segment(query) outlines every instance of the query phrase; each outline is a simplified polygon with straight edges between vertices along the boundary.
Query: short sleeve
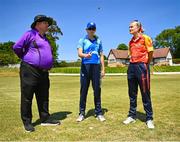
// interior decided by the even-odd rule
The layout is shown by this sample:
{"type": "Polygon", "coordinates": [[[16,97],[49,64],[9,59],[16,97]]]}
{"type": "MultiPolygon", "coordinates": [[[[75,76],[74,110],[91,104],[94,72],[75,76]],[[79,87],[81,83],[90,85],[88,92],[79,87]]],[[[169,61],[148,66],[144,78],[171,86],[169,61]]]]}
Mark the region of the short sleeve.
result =
{"type": "Polygon", "coordinates": [[[144,38],[145,36],[145,45],[149,53],[150,52],[154,50],[153,45],[153,43],[150,37],[145,35],[144,38]]]}
{"type": "Polygon", "coordinates": [[[82,39],[80,39],[77,46],[77,49],[82,48],[83,48],[83,44],[84,40],[82,39]]]}

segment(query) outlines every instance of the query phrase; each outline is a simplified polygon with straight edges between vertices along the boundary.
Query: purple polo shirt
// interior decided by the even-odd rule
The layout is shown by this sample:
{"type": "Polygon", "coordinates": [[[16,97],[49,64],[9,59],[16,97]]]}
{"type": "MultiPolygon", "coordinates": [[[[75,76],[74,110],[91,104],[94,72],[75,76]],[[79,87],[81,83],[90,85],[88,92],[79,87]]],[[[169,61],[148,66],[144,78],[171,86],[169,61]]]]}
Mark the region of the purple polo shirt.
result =
{"type": "Polygon", "coordinates": [[[47,40],[46,36],[44,36],[42,37],[36,29],[34,29],[27,31],[21,38],[19,41],[17,41],[13,47],[14,52],[16,53],[18,57],[22,59],[22,61],[23,61],[29,64],[42,69],[49,69],[52,67],[53,61],[52,50],[48,40],[47,40]],[[37,47],[34,45],[34,41],[36,42],[37,46],[37,47]],[[38,47],[38,49],[36,48],[38,47]]]}

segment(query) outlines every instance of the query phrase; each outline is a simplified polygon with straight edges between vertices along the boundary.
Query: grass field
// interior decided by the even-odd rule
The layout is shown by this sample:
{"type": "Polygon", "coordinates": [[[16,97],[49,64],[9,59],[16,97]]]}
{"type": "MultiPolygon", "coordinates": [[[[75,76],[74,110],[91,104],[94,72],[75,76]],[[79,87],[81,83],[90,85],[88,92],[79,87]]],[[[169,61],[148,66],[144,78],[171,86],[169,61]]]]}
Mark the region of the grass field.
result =
{"type": "MultiPolygon", "coordinates": [[[[134,141],[138,140],[145,141],[172,141],[170,140],[176,141],[180,140],[180,104],[179,106],[180,98],[180,75],[171,75],[157,76],[153,75],[151,81],[152,99],[154,111],[154,116],[155,130],[148,130],[144,121],[145,117],[140,94],[138,94],[138,109],[137,114],[138,118],[136,123],[126,126],[121,123],[126,117],[129,106],[129,101],[127,93],[127,85],[126,76],[106,77],[103,79],[102,86],[102,105],[105,116],[107,120],[106,122],[99,122],[94,117],[93,91],[90,86],[87,104],[87,118],[82,123],[78,123],[75,121],[78,115],[79,95],[79,77],[57,76],[50,77],[51,82],[50,95],[50,112],[54,118],[61,120],[62,125],[54,127],[44,127],[39,125],[35,126],[36,131],[32,133],[25,133],[20,119],[19,104],[20,106],[19,78],[17,75],[9,74],[1,74],[0,77],[0,141],[12,141],[16,140],[21,141],[79,141],[88,141],[114,141],[112,140],[121,141],[125,140],[128,141],[134,141]]],[[[33,123],[38,124],[38,113],[35,98],[33,104],[33,123]]]]}

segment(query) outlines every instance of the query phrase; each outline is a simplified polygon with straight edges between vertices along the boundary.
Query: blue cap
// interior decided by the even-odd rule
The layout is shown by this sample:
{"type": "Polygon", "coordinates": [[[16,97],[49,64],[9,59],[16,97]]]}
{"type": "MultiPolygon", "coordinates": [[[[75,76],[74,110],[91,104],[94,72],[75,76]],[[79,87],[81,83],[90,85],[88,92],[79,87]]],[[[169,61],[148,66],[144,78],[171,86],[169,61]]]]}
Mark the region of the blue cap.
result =
{"type": "Polygon", "coordinates": [[[87,29],[90,28],[96,28],[96,24],[93,22],[89,22],[87,25],[87,29]]]}

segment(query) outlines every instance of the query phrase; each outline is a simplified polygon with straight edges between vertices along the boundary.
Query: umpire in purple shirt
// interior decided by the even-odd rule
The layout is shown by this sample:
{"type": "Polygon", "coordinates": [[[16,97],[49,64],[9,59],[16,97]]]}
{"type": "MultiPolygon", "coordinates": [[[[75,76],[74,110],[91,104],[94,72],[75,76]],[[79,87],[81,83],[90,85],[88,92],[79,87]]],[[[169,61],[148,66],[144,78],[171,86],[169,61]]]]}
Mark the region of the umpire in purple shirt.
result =
{"type": "Polygon", "coordinates": [[[17,41],[13,47],[14,52],[16,53],[18,57],[22,60],[20,68],[20,72],[21,94],[21,117],[26,131],[31,132],[35,130],[32,124],[32,104],[33,94],[35,93],[36,98],[38,107],[39,114],[41,122],[41,125],[58,125],[61,123],[57,120],[54,120],[49,118],[50,114],[49,113],[49,89],[50,85],[49,76],[48,70],[51,69],[53,62],[52,49],[48,40],[45,34],[48,30],[48,27],[53,24],[51,23],[53,22],[52,18],[48,17],[44,15],[38,15],[34,18],[34,22],[31,25],[31,30],[27,31],[21,38],[19,41],[17,41]]]}

